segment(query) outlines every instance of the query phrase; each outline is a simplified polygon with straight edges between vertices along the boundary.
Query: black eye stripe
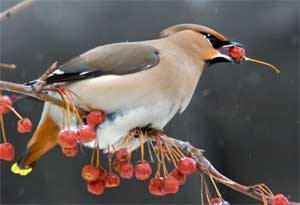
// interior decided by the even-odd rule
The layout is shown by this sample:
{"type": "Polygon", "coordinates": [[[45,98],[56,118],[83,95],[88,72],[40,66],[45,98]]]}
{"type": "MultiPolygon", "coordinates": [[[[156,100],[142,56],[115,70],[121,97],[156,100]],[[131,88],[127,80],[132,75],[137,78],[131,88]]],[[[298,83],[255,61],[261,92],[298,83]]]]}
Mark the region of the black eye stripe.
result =
{"type": "Polygon", "coordinates": [[[203,34],[209,41],[215,49],[217,49],[225,45],[226,45],[227,42],[225,42],[208,33],[201,32],[201,34],[203,34]]]}

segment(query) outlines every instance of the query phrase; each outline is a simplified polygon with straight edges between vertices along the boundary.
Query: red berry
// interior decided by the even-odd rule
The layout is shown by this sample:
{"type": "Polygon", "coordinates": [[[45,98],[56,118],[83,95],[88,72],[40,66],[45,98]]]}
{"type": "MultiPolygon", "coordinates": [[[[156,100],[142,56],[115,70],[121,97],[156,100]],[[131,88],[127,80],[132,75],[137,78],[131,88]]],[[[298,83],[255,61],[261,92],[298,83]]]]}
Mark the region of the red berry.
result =
{"type": "Polygon", "coordinates": [[[122,178],[129,179],[133,177],[134,173],[134,169],[133,165],[129,162],[126,163],[122,164],[121,163],[119,170],[119,174],[122,178]]]}
{"type": "Polygon", "coordinates": [[[10,109],[11,108],[7,107],[8,106],[12,106],[12,102],[10,98],[7,96],[0,96],[0,114],[4,114],[10,111],[10,109]],[[6,106],[4,105],[8,105],[6,106]]]}
{"type": "Polygon", "coordinates": [[[122,162],[118,159],[114,159],[112,163],[113,167],[116,172],[119,172],[120,167],[121,163],[122,162]]]}
{"type": "Polygon", "coordinates": [[[102,181],[100,180],[92,182],[90,182],[88,183],[87,188],[89,192],[95,195],[100,195],[104,192],[105,188],[105,187],[102,181]]]}
{"type": "Polygon", "coordinates": [[[130,155],[130,154],[127,150],[126,148],[123,148],[121,149],[116,152],[116,158],[120,160],[120,161],[127,160],[129,159],[130,155]]]}
{"type": "Polygon", "coordinates": [[[68,148],[77,147],[77,136],[75,132],[70,130],[63,130],[65,131],[61,131],[58,135],[57,140],[60,146],[65,147],[70,147],[68,148]]]}
{"type": "Polygon", "coordinates": [[[95,110],[95,111],[90,112],[87,117],[87,123],[92,126],[98,125],[103,123],[105,120],[105,116],[104,112],[99,110],[95,110]]]}
{"type": "Polygon", "coordinates": [[[73,157],[77,155],[78,151],[78,147],[77,145],[74,147],[62,147],[62,151],[65,156],[68,157],[73,157]]]}
{"type": "Polygon", "coordinates": [[[166,194],[163,189],[162,183],[163,179],[164,178],[162,178],[155,177],[151,179],[149,184],[148,187],[149,192],[154,195],[158,196],[162,196],[166,194]]]}
{"type": "Polygon", "coordinates": [[[119,186],[120,182],[120,180],[119,176],[113,173],[109,173],[111,174],[106,175],[105,180],[105,187],[106,187],[110,188],[119,186]]]}
{"type": "Polygon", "coordinates": [[[272,205],[288,205],[289,203],[288,199],[282,194],[279,194],[275,195],[272,199],[272,205]]]}
{"type": "Polygon", "coordinates": [[[145,180],[149,178],[152,174],[152,169],[150,165],[147,161],[139,161],[135,166],[134,170],[135,176],[138,180],[145,180]]]}
{"type": "Polygon", "coordinates": [[[222,199],[218,198],[212,198],[209,203],[209,205],[221,205],[222,203],[222,199]]]}
{"type": "Polygon", "coordinates": [[[164,178],[163,177],[162,183],[162,187],[164,192],[167,193],[173,193],[173,194],[177,193],[179,189],[179,185],[177,180],[175,180],[177,179],[171,176],[168,177],[164,178]]]}
{"type": "Polygon", "coordinates": [[[90,142],[91,141],[95,139],[96,137],[96,132],[94,127],[88,125],[84,125],[86,126],[83,126],[77,130],[77,135],[79,142],[84,143],[90,142]]]}
{"type": "Polygon", "coordinates": [[[196,170],[196,164],[195,160],[189,157],[185,157],[181,159],[180,160],[178,166],[178,170],[182,173],[188,175],[194,173],[196,170]]]}
{"type": "Polygon", "coordinates": [[[85,165],[82,170],[81,175],[83,179],[89,182],[93,181],[97,181],[100,173],[98,168],[90,164],[86,165],[85,165]]]}
{"type": "Polygon", "coordinates": [[[243,60],[245,55],[245,49],[240,47],[234,46],[235,47],[230,47],[228,53],[228,55],[236,61],[238,61],[238,62],[243,60]]]}
{"type": "Polygon", "coordinates": [[[0,158],[1,160],[12,161],[10,160],[14,159],[15,154],[15,150],[13,145],[9,143],[3,143],[1,144],[0,145],[0,158]]]}
{"type": "Polygon", "coordinates": [[[30,120],[31,119],[25,118],[21,119],[20,119],[17,124],[17,129],[19,133],[27,133],[32,131],[32,124],[30,120]]]}
{"type": "Polygon", "coordinates": [[[171,174],[172,176],[177,179],[179,185],[181,185],[185,184],[186,180],[186,175],[181,173],[177,168],[175,169],[171,172],[171,174]]]}

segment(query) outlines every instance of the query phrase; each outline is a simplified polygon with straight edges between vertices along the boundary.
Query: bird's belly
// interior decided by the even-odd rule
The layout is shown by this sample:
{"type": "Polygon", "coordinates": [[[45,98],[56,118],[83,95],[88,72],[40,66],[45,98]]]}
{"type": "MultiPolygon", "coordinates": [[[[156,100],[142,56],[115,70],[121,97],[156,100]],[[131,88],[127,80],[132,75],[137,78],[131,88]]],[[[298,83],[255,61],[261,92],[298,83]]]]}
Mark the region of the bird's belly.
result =
{"type": "MultiPolygon", "coordinates": [[[[98,127],[97,132],[97,138],[99,145],[100,149],[106,149],[110,145],[114,145],[119,142],[122,138],[126,136],[131,129],[138,127],[144,127],[150,125],[154,128],[163,128],[172,118],[175,115],[179,108],[178,108],[172,104],[166,103],[162,103],[158,104],[139,107],[133,108],[129,110],[125,110],[118,112],[113,113],[107,117],[106,121],[102,125],[98,127]]],[[[94,141],[89,143],[85,144],[85,146],[94,147],[94,141]]]]}

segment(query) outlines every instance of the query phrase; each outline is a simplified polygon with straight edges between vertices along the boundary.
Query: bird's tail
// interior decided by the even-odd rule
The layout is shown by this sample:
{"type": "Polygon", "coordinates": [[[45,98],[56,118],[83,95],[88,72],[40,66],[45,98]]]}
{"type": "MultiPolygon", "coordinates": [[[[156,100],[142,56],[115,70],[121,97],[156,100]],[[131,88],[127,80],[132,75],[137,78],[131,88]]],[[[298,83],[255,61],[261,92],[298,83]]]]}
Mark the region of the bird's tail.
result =
{"type": "Polygon", "coordinates": [[[50,116],[47,115],[43,117],[43,118],[30,141],[28,142],[26,151],[20,159],[11,167],[11,171],[16,174],[18,174],[24,176],[30,173],[35,163],[39,158],[57,145],[57,139],[56,139],[60,129],[58,125],[52,120],[50,116]]]}

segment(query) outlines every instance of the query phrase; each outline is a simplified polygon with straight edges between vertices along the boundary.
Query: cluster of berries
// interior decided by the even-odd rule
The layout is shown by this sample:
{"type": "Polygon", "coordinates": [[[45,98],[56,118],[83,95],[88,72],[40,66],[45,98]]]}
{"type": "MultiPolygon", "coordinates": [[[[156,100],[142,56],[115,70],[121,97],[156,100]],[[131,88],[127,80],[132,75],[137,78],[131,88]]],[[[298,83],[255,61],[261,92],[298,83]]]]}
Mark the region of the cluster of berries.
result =
{"type": "Polygon", "coordinates": [[[103,123],[105,119],[104,111],[96,110],[91,112],[87,115],[87,123],[85,126],[84,124],[80,126],[77,130],[69,130],[71,129],[64,130],[59,133],[57,137],[58,144],[61,146],[63,154],[68,157],[72,157],[76,155],[78,153],[78,149],[77,142],[83,143],[87,143],[92,141],[96,139],[96,126],[103,123]]]}
{"type": "Polygon", "coordinates": [[[152,169],[150,165],[146,160],[142,160],[137,162],[134,166],[130,161],[131,155],[132,154],[126,150],[128,149],[123,148],[116,152],[116,157],[113,161],[113,167],[116,172],[119,173],[120,177],[124,178],[125,179],[130,179],[134,176],[139,180],[144,180],[148,179],[151,175],[152,173],[152,169]]]}
{"type": "Polygon", "coordinates": [[[7,142],[6,133],[5,134],[3,115],[9,113],[11,110],[19,119],[17,125],[17,129],[19,133],[27,133],[31,132],[32,128],[32,124],[29,118],[23,118],[13,107],[12,108],[14,99],[13,96],[0,96],[0,119],[1,127],[2,131],[3,143],[0,144],[0,160],[10,161],[14,159],[15,155],[15,151],[14,147],[11,143],[7,142]]]}
{"type": "MultiPolygon", "coordinates": [[[[130,179],[134,177],[137,179],[142,181],[150,178],[153,172],[150,163],[143,158],[134,164],[131,163],[131,152],[124,148],[122,148],[115,152],[115,157],[112,161],[112,157],[108,157],[109,161],[109,171],[107,171],[98,165],[100,164],[97,159],[96,167],[92,163],[84,166],[81,174],[82,178],[87,182],[88,190],[91,194],[99,195],[104,192],[105,188],[117,187],[120,183],[120,177],[126,179],[130,179]],[[113,173],[112,169],[120,175],[113,173]]],[[[171,172],[164,175],[164,177],[160,177],[160,169],[161,165],[158,162],[158,170],[153,178],[149,181],[148,189],[150,193],[157,196],[161,196],[172,193],[175,194],[179,190],[179,186],[184,184],[186,181],[186,176],[192,174],[196,171],[196,165],[195,161],[191,158],[187,157],[182,157],[178,162],[178,166],[171,172]]],[[[94,153],[91,160],[93,160],[94,153]]]]}
{"type": "Polygon", "coordinates": [[[155,177],[151,179],[149,184],[148,187],[150,193],[157,196],[162,196],[168,194],[174,194],[178,192],[179,188],[179,186],[184,184],[186,181],[186,176],[189,175],[193,174],[196,170],[196,165],[195,161],[191,158],[187,157],[182,157],[184,158],[181,158],[178,164],[178,167],[174,169],[171,173],[164,177],[155,176],[155,177]]]}

